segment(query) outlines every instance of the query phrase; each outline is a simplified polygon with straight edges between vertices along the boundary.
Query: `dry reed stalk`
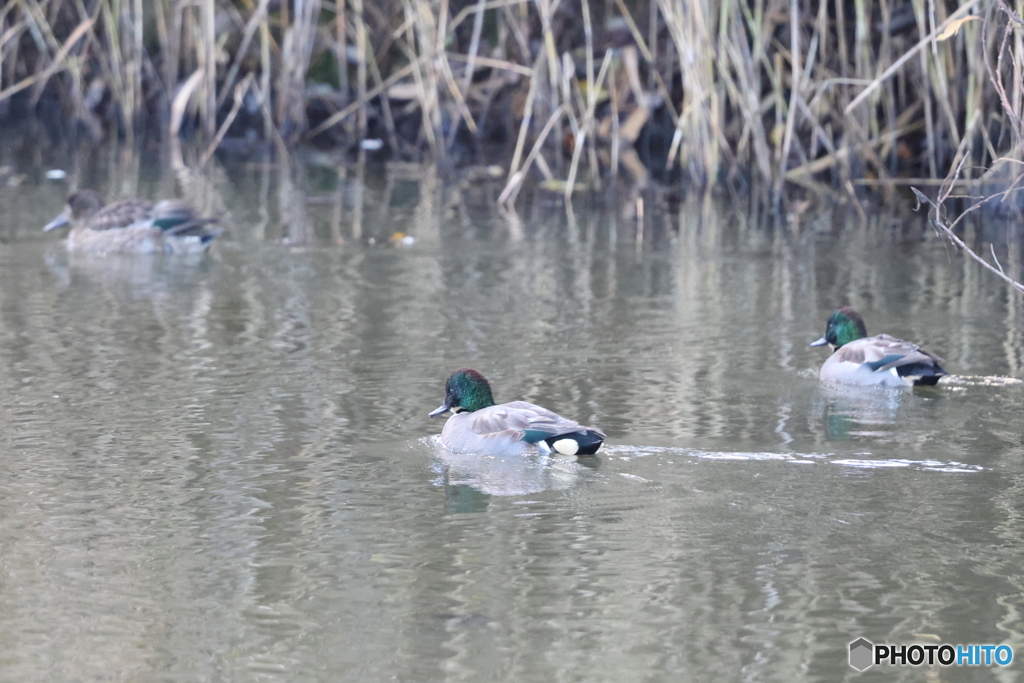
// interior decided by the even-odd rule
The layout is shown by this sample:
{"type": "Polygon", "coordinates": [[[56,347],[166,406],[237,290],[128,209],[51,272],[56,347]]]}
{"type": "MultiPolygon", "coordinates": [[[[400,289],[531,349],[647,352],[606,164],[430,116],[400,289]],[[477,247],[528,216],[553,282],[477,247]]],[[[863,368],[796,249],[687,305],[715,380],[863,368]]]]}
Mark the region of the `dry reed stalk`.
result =
{"type": "Polygon", "coordinates": [[[617,83],[617,75],[612,77],[611,87],[609,88],[610,100],[611,136],[610,168],[613,187],[617,184],[620,156],[619,89],[617,83]]]}
{"type": "Polygon", "coordinates": [[[540,18],[543,44],[547,59],[549,86],[551,90],[551,95],[555,96],[559,91],[560,87],[559,60],[557,54],[554,32],[551,25],[551,21],[554,9],[551,0],[536,0],[537,9],[540,18]]]}
{"type": "Polygon", "coordinates": [[[475,7],[474,18],[474,22],[468,55],[468,59],[465,66],[462,85],[462,89],[468,92],[471,85],[481,38],[486,0],[477,0],[475,7]]]}
{"type": "MultiPolygon", "coordinates": [[[[391,109],[388,96],[381,97],[381,107],[385,125],[385,129],[392,149],[396,151],[400,149],[399,142],[391,109]]],[[[386,91],[386,87],[382,87],[384,81],[381,75],[377,61],[376,56],[371,53],[368,63],[376,88],[380,88],[381,93],[386,91]]]]}
{"type": "Polygon", "coordinates": [[[680,108],[691,113],[678,117],[677,124],[682,130],[682,148],[686,165],[705,177],[714,178],[718,175],[719,156],[717,152],[715,136],[708,113],[704,108],[706,99],[713,108],[712,100],[717,98],[714,88],[713,79],[714,65],[709,51],[697,51],[696,46],[710,39],[710,26],[704,12],[704,3],[697,2],[686,5],[668,0],[658,0],[658,5],[676,49],[682,55],[690,55],[690,59],[680,59],[681,76],[683,85],[683,100],[680,108]]]}
{"type": "Polygon", "coordinates": [[[131,133],[131,120],[133,116],[133,104],[130,100],[127,90],[124,57],[121,47],[121,36],[117,26],[119,18],[108,0],[102,0],[99,4],[101,16],[103,20],[104,36],[107,42],[105,47],[94,32],[91,37],[98,45],[105,59],[100,59],[100,67],[104,70],[108,85],[121,111],[123,122],[128,129],[129,137],[131,133]]]}
{"type": "MultiPolygon", "coordinates": [[[[1019,87],[1020,79],[1019,69],[1020,43],[1019,38],[1014,48],[1018,58],[1013,60],[1014,68],[1018,76],[1015,80],[1013,89],[1017,95],[1012,102],[1008,98],[1003,80],[1003,58],[1007,51],[1007,44],[1012,32],[1012,24],[1016,21],[1024,23],[1000,0],[1000,10],[1007,16],[1007,21],[997,53],[997,62],[994,69],[991,64],[986,52],[984,61],[989,80],[993,85],[1003,110],[1009,121],[1009,127],[1017,149],[1022,148],[1022,135],[1024,131],[1021,125],[1021,115],[1020,94],[1023,89],[1019,87]]],[[[991,12],[983,23],[982,38],[983,46],[988,44],[988,29],[993,16],[991,12]]]]}
{"type": "Polygon", "coordinates": [[[883,134],[874,140],[838,147],[834,153],[820,157],[801,166],[788,170],[785,174],[786,181],[794,181],[802,176],[810,176],[841,164],[857,154],[865,151],[870,147],[893,142],[921,127],[917,125],[883,134]]]}
{"type": "Polygon", "coordinates": [[[932,61],[935,75],[931,80],[937,92],[937,98],[940,110],[945,115],[947,124],[946,133],[949,137],[953,147],[959,146],[960,138],[957,119],[952,110],[951,96],[948,85],[948,70],[946,66],[946,60],[939,53],[940,48],[938,39],[930,42],[932,61]]]}
{"type": "MultiPolygon", "coordinates": [[[[569,169],[564,196],[566,201],[570,201],[582,149],[587,142],[587,136],[594,138],[593,128],[598,94],[605,80],[612,61],[612,50],[608,49],[605,54],[596,82],[591,82],[588,92],[588,101],[580,131],[574,142],[573,156],[569,169]]],[[[592,170],[594,178],[597,178],[596,165],[592,170]]],[[[590,143],[589,147],[593,148],[593,143],[590,143]]]]}
{"type": "MultiPolygon", "coordinates": [[[[153,5],[152,13],[154,17],[157,33],[157,38],[161,53],[167,56],[170,37],[165,6],[166,0],[157,0],[153,5]]],[[[171,89],[176,78],[176,71],[169,62],[165,61],[160,76],[161,93],[166,105],[166,95],[171,89]]]]}
{"type": "Polygon", "coordinates": [[[545,58],[542,52],[535,62],[524,106],[524,115],[520,127],[516,145],[508,171],[509,183],[518,171],[520,162],[532,119],[533,106],[537,91],[538,73],[545,58]]]}
{"type": "Polygon", "coordinates": [[[342,105],[347,105],[349,96],[349,83],[347,37],[346,0],[339,0],[335,7],[335,48],[339,81],[339,87],[342,105]]]}
{"type": "Polygon", "coordinates": [[[201,46],[201,55],[199,60],[203,67],[205,76],[201,84],[202,92],[200,111],[204,133],[208,136],[214,135],[216,128],[216,112],[217,108],[216,87],[216,21],[214,3],[209,0],[200,4],[199,25],[202,39],[196,41],[197,47],[201,46]]]}
{"type": "Polygon", "coordinates": [[[305,77],[309,68],[320,10],[320,0],[294,0],[294,15],[292,24],[286,29],[282,43],[279,89],[278,127],[286,138],[296,140],[305,132],[306,120],[305,77]]]}
{"type": "Polygon", "coordinates": [[[246,23],[242,38],[221,87],[221,92],[216,103],[217,108],[223,105],[229,92],[233,91],[234,85],[243,61],[247,55],[250,43],[256,32],[265,21],[268,7],[270,0],[260,0],[258,5],[246,23]]]}
{"type": "Polygon", "coordinates": [[[498,203],[511,207],[514,203],[526,173],[536,160],[540,160],[539,153],[548,135],[557,122],[564,115],[564,105],[559,105],[552,113],[539,134],[524,163],[522,170],[516,172],[510,176],[506,185],[498,199],[498,203]]]}
{"type": "MultiPolygon", "coordinates": [[[[435,21],[437,28],[434,38],[436,47],[433,51],[437,56],[437,62],[443,78],[448,89],[455,101],[460,116],[466,123],[471,132],[475,134],[477,129],[473,116],[468,107],[452,72],[445,48],[447,31],[448,7],[448,0],[441,0],[438,15],[435,21]]],[[[450,147],[455,137],[460,123],[459,119],[452,117],[454,119],[451,125],[447,146],[450,147]]],[[[427,3],[421,3],[421,11],[425,7],[430,13],[432,20],[434,16],[427,3]]]]}
{"type": "MultiPolygon", "coordinates": [[[[471,132],[499,99],[502,82],[496,74],[474,85],[474,76],[483,67],[531,76],[530,92],[508,177],[535,167],[546,177],[566,177],[574,186],[583,152],[587,152],[592,186],[601,181],[597,157],[640,171],[627,145],[657,105],[656,89],[674,126],[667,162],[712,182],[722,169],[752,168],[780,194],[784,180],[820,187],[818,172],[845,186],[869,168],[882,179],[913,152],[916,141],[897,136],[924,127],[918,163],[932,170],[962,149],[971,149],[972,164],[1021,153],[1019,114],[1024,95],[1021,79],[1024,38],[1005,26],[1024,24],[1003,0],[989,3],[978,50],[977,30],[957,32],[982,3],[969,0],[945,17],[945,6],[932,0],[911,0],[912,21],[897,25],[898,3],[888,0],[876,8],[867,0],[810,3],[793,0],[654,1],[642,33],[624,0],[606,3],[621,14],[649,73],[643,79],[622,48],[625,71],[608,71],[628,77],[636,107],[617,83],[611,89],[612,116],[630,116],[616,134],[595,131],[595,38],[589,0],[581,0],[582,34],[569,45],[556,20],[559,0],[537,0],[532,9],[525,0],[470,0],[451,18],[447,0],[405,0],[401,3],[363,5],[363,1],[291,0],[279,5],[263,0],[10,0],[0,5],[0,102],[31,87],[31,102],[48,88],[57,89],[75,116],[102,132],[98,116],[107,115],[111,130],[132,139],[148,110],[144,93],[157,93],[168,129],[180,132],[185,112],[198,111],[201,127],[210,140],[223,140],[221,111],[240,81],[253,75],[249,91],[264,109],[264,136],[279,141],[276,119],[294,142],[302,128],[306,110],[305,79],[320,36],[336,51],[343,107],[308,136],[360,114],[358,136],[365,137],[371,100],[411,73],[423,122],[422,142],[436,158],[444,157],[463,119],[471,132]],[[562,154],[550,155],[551,131],[526,168],[519,168],[533,121],[561,106],[553,126],[571,126],[576,146],[562,176],[562,154]],[[149,58],[143,18],[154,19],[156,47],[162,64],[156,77],[149,58]],[[348,102],[348,46],[355,46],[357,101],[348,102]],[[179,73],[192,74],[204,73],[182,103],[179,73]],[[216,35],[217,16],[232,18],[235,33],[216,35]],[[488,12],[493,12],[500,40],[487,45],[488,12]],[[220,74],[216,65],[224,44],[236,46],[220,74]],[[570,54],[580,47],[585,93],[570,54]],[[336,11],[328,23],[318,21],[320,7],[336,11]],[[395,40],[409,63],[394,64],[395,40]],[[682,97],[672,98],[669,82],[681,84],[682,97]],[[1004,111],[979,117],[998,100],[1004,111]],[[998,19],[1005,22],[993,33],[988,25],[998,19]],[[270,101],[278,107],[275,117],[267,114],[270,101]],[[260,30],[258,58],[252,41],[260,30]],[[272,35],[284,37],[280,51],[272,35]],[[611,151],[597,145],[610,138],[611,151]],[[95,23],[83,28],[86,15],[95,23]]],[[[402,145],[385,95],[378,102],[391,147],[402,145]]]]}
{"type": "Polygon", "coordinates": [[[185,11],[183,6],[184,0],[169,0],[171,9],[169,29],[164,60],[166,84],[165,89],[168,93],[172,93],[179,82],[178,76],[181,65],[181,43],[185,11]]]}
{"type": "Polygon", "coordinates": [[[525,23],[525,19],[522,21],[517,20],[512,12],[511,7],[516,6],[523,12],[526,6],[521,0],[513,0],[510,2],[501,5],[502,14],[505,18],[505,24],[509,29],[514,37],[523,61],[529,61],[529,57],[531,53],[528,40],[520,24],[525,23]]]}
{"type": "Polygon", "coordinates": [[[48,67],[41,72],[28,76],[17,83],[0,91],[0,102],[18,92],[34,85],[40,82],[44,82],[54,74],[67,67],[65,60],[69,51],[87,32],[91,30],[94,23],[94,19],[84,19],[75,29],[65,42],[59,49],[48,67]]]}
{"type": "Polygon", "coordinates": [[[275,126],[270,106],[271,60],[270,51],[272,39],[266,14],[264,14],[259,23],[260,37],[260,63],[261,67],[260,78],[259,97],[264,125],[264,139],[270,139],[272,135],[275,140],[280,140],[280,136],[275,126]]]}
{"type": "Polygon", "coordinates": [[[131,42],[132,52],[129,58],[131,65],[129,72],[130,81],[129,86],[134,114],[138,115],[144,113],[143,86],[142,68],[145,57],[143,46],[143,27],[144,21],[142,0],[133,0],[131,14],[129,18],[131,24],[133,41],[131,42]]]}
{"type": "Polygon", "coordinates": [[[570,124],[571,133],[574,139],[581,136],[580,123],[576,115],[577,108],[582,112],[585,108],[581,101],[574,102],[574,97],[572,84],[576,68],[571,56],[566,52],[562,56],[560,88],[561,100],[566,108],[566,114],[570,124]]]}
{"type": "MultiPolygon", "coordinates": [[[[520,75],[529,77],[533,76],[533,69],[525,66],[504,60],[480,56],[477,56],[473,61],[479,66],[484,66],[489,68],[509,71],[520,75]]],[[[471,56],[455,53],[447,53],[447,59],[450,61],[457,61],[468,62],[471,56]]]]}
{"type": "Polygon", "coordinates": [[[678,126],[678,114],[671,97],[670,91],[661,75],[656,68],[656,62],[646,43],[629,10],[625,4],[624,0],[615,0],[622,16],[625,21],[636,44],[644,58],[651,67],[655,82],[663,99],[663,103],[667,110],[674,124],[678,126]]]}
{"type": "Polygon", "coordinates": [[[190,98],[205,76],[204,70],[200,68],[193,72],[181,87],[173,99],[170,111],[168,136],[173,140],[176,140],[180,131],[181,126],[190,98]]]}
{"type": "Polygon", "coordinates": [[[876,90],[881,83],[888,79],[901,68],[920,51],[927,46],[944,30],[955,20],[965,15],[978,4],[979,0],[966,0],[965,4],[961,6],[943,22],[937,26],[909,50],[905,53],[876,78],[845,107],[844,113],[848,114],[876,90]]]}
{"type": "Polygon", "coordinates": [[[312,138],[364,108],[367,101],[379,95],[398,82],[414,73],[416,67],[422,65],[424,58],[420,57],[414,62],[403,66],[374,88],[365,92],[364,97],[350,104],[308,132],[307,137],[312,138]]]}
{"type": "MultiPolygon", "coordinates": [[[[593,30],[589,0],[581,0],[581,7],[584,23],[585,72],[588,94],[592,94],[593,98],[588,108],[590,123],[589,129],[594,127],[594,110],[596,106],[596,97],[600,90],[600,84],[595,84],[594,59],[594,47],[593,30]]],[[[588,159],[591,175],[591,181],[594,187],[599,190],[601,182],[600,171],[595,147],[593,143],[588,146],[588,159]]],[[[609,55],[606,51],[605,60],[610,60],[609,55]]],[[[590,130],[592,141],[596,135],[590,130]]],[[[566,187],[572,187],[571,181],[566,187]]]]}
{"type": "Polygon", "coordinates": [[[54,35],[48,20],[40,4],[35,0],[22,0],[23,10],[29,29],[30,34],[34,40],[36,46],[39,50],[44,62],[52,63],[51,52],[56,52],[59,48],[59,42],[54,35]]]}
{"type": "Polygon", "coordinates": [[[358,111],[357,122],[357,136],[360,141],[366,137],[368,121],[366,79],[367,74],[366,55],[368,50],[363,0],[352,0],[353,12],[353,18],[356,34],[356,58],[357,74],[356,78],[358,111]]]}
{"type": "Polygon", "coordinates": [[[199,166],[205,166],[214,153],[226,134],[231,125],[235,119],[242,105],[244,97],[254,79],[255,74],[249,73],[234,89],[234,99],[232,107],[229,113],[222,123],[216,134],[201,157],[200,156],[199,166]]]}
{"type": "Polygon", "coordinates": [[[798,103],[801,99],[800,94],[802,69],[800,63],[800,40],[799,9],[797,0],[790,0],[790,23],[791,45],[790,63],[791,67],[790,100],[787,112],[785,129],[779,163],[779,171],[776,176],[775,189],[775,203],[777,207],[781,199],[785,174],[788,164],[789,154],[793,139],[794,126],[797,119],[798,103]]]}
{"type": "Polygon", "coordinates": [[[411,3],[416,2],[420,9],[428,0],[403,0],[403,5],[408,16],[414,17],[414,21],[407,26],[405,43],[402,47],[410,63],[414,65],[413,74],[416,85],[422,120],[422,129],[435,159],[441,157],[442,147],[439,143],[441,136],[441,118],[438,101],[434,67],[435,56],[433,38],[436,33],[428,6],[425,12],[421,12],[411,3]],[[422,63],[417,57],[417,45],[423,57],[422,63]]]}
{"type": "Polygon", "coordinates": [[[524,0],[491,0],[478,4],[468,4],[453,17],[449,24],[449,30],[453,31],[464,21],[471,15],[475,17],[478,11],[483,11],[506,8],[523,4],[524,0]]]}

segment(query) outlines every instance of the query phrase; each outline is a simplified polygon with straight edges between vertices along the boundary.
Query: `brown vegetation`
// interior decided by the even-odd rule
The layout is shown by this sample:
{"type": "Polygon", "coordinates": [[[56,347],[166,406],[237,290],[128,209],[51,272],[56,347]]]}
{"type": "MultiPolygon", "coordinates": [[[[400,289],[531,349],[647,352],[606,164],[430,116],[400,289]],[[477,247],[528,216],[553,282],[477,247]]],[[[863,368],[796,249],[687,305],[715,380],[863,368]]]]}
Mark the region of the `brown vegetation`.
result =
{"type": "Polygon", "coordinates": [[[0,5],[0,118],[45,102],[62,109],[64,121],[99,139],[115,135],[131,142],[155,130],[170,135],[199,134],[209,146],[300,143],[372,149],[377,138],[394,159],[433,158],[451,165],[483,163],[496,153],[508,169],[504,199],[512,202],[522,181],[531,175],[568,195],[580,186],[595,188],[622,171],[633,177],[685,178],[700,184],[741,179],[765,182],[779,191],[787,182],[818,190],[900,182],[900,178],[938,178],[955,165],[968,177],[1020,153],[1024,54],[1018,14],[1002,1],[848,0],[609,0],[593,6],[589,0],[336,0],[8,0],[0,5]]]}

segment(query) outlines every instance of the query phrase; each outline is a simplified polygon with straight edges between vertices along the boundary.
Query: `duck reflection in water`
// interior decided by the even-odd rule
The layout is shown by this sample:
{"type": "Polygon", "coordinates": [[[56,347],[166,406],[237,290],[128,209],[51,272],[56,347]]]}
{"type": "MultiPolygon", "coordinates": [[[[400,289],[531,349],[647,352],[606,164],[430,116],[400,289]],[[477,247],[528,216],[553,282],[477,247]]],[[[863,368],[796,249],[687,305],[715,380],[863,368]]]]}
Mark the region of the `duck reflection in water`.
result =
{"type": "Polygon", "coordinates": [[[823,425],[826,441],[842,441],[866,438],[874,440],[889,441],[896,437],[896,427],[900,418],[900,411],[905,401],[911,401],[915,398],[908,392],[876,387],[864,387],[821,383],[815,392],[810,417],[813,422],[823,425]]]}

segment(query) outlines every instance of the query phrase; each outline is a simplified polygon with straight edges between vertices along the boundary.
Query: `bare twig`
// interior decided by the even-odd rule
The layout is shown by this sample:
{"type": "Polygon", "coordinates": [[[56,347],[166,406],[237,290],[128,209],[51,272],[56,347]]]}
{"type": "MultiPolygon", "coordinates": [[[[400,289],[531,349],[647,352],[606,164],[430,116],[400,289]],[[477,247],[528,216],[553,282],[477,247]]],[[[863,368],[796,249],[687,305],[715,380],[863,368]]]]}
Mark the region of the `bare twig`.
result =
{"type": "Polygon", "coordinates": [[[968,246],[955,233],[943,218],[941,214],[940,204],[933,201],[915,187],[911,187],[918,200],[918,206],[925,204],[934,209],[934,215],[929,211],[929,221],[935,230],[974,260],[1003,280],[1013,289],[1019,293],[1024,294],[1024,285],[1005,274],[1001,266],[997,267],[992,265],[968,246]]]}

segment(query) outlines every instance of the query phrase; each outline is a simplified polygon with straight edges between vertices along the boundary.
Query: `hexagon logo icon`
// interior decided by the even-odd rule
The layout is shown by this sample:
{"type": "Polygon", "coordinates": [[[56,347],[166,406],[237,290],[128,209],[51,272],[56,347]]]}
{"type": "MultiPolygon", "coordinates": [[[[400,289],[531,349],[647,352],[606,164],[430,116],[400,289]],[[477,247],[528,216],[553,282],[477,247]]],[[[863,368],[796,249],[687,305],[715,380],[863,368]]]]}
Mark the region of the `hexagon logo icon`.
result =
{"type": "Polygon", "coordinates": [[[849,644],[849,665],[859,671],[863,671],[873,665],[873,651],[874,647],[872,643],[864,638],[859,638],[849,644]]]}

